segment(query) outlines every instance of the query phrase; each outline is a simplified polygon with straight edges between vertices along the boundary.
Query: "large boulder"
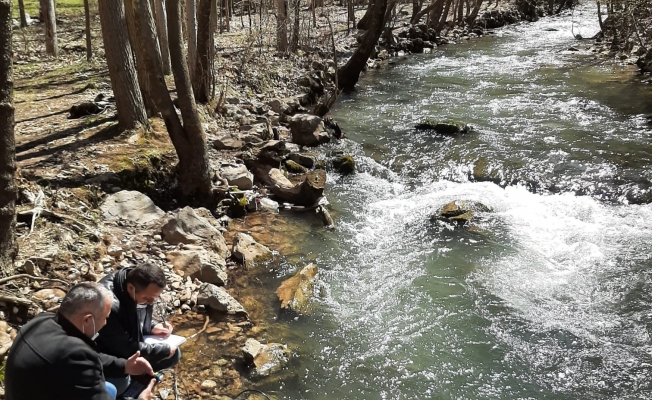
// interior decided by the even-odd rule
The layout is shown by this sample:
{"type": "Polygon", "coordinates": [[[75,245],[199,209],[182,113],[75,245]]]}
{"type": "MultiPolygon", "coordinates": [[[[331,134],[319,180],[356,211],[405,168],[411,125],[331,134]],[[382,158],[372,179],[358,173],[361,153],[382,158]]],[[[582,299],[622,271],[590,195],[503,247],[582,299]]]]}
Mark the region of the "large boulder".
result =
{"type": "Polygon", "coordinates": [[[138,224],[145,225],[158,220],[166,214],[153,203],[151,199],[145,195],[137,191],[121,191],[107,197],[106,201],[101,205],[102,216],[105,221],[127,220],[138,224]]]}
{"type": "Polygon", "coordinates": [[[326,132],[322,118],[308,114],[296,114],[290,121],[290,129],[292,137],[292,142],[300,145],[309,146],[317,146],[330,141],[330,135],[326,132]]]}
{"type": "Polygon", "coordinates": [[[290,354],[287,346],[278,343],[262,344],[254,339],[249,338],[242,350],[244,359],[246,364],[254,368],[253,374],[261,377],[270,375],[279,371],[288,363],[290,354]]]}
{"type": "Polygon", "coordinates": [[[314,295],[314,286],[318,270],[317,266],[311,263],[303,268],[294,276],[282,282],[276,293],[281,303],[281,309],[294,311],[300,313],[307,313],[309,310],[309,304],[310,300],[314,295]]]}
{"type": "Polygon", "coordinates": [[[196,246],[196,249],[190,250],[177,250],[167,253],[166,258],[173,266],[174,271],[179,275],[184,276],[189,276],[194,279],[195,278],[203,282],[211,283],[220,286],[225,286],[227,283],[226,262],[222,257],[215,253],[203,250],[200,246],[196,246]]]}
{"type": "Polygon", "coordinates": [[[454,223],[460,225],[468,224],[477,212],[490,212],[492,209],[478,202],[464,201],[454,201],[445,205],[436,212],[431,218],[432,221],[439,220],[454,223]]]}
{"type": "Polygon", "coordinates": [[[271,191],[278,200],[304,206],[316,206],[320,198],[323,197],[324,187],[326,180],[326,173],[322,170],[311,171],[296,178],[300,182],[294,183],[284,176],[283,172],[274,168],[268,172],[268,183],[271,187],[271,191]]]}
{"type": "Polygon", "coordinates": [[[241,164],[225,164],[220,169],[220,174],[223,178],[227,180],[228,184],[232,186],[237,186],[241,190],[251,190],[253,187],[253,174],[247,170],[246,166],[241,164]]]}
{"type": "Polygon", "coordinates": [[[224,289],[209,283],[205,283],[200,286],[197,298],[197,305],[203,305],[213,310],[226,313],[232,315],[249,317],[243,306],[236,300],[224,289]]]}
{"type": "Polygon", "coordinates": [[[162,227],[162,232],[163,238],[167,243],[175,245],[180,243],[189,244],[204,244],[209,246],[225,259],[229,257],[230,254],[222,233],[214,227],[207,219],[198,215],[193,208],[188,207],[174,211],[172,216],[162,227]]]}
{"type": "Polygon", "coordinates": [[[264,262],[272,258],[273,254],[271,250],[265,246],[256,242],[251,236],[244,233],[238,233],[234,236],[233,243],[233,256],[248,267],[251,267],[259,263],[264,262]]]}
{"type": "Polygon", "coordinates": [[[218,150],[234,150],[239,149],[244,146],[245,143],[239,138],[228,134],[216,138],[213,143],[214,147],[218,150]]]}

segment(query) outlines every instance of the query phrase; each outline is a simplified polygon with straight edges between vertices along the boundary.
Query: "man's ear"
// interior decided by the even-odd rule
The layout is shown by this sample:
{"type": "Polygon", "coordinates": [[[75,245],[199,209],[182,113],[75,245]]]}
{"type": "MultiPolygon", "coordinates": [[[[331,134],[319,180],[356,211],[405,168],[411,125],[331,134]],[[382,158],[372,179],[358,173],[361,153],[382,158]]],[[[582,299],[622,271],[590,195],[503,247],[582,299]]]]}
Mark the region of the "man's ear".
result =
{"type": "Polygon", "coordinates": [[[130,296],[135,294],[136,292],[135,288],[136,289],[134,285],[130,283],[127,283],[126,286],[127,291],[130,296]]]}

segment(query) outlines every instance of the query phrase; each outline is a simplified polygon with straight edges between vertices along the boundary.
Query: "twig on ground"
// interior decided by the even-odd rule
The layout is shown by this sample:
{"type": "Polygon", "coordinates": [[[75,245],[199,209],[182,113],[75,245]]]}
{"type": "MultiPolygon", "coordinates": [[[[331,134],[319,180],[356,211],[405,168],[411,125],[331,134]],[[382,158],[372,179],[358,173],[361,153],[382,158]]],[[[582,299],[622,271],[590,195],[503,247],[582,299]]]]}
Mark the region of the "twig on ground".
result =
{"type": "Polygon", "coordinates": [[[0,279],[0,284],[3,284],[12,280],[23,278],[32,279],[32,280],[41,281],[48,281],[60,283],[67,285],[71,284],[70,283],[59,279],[54,278],[38,277],[27,274],[17,274],[19,275],[15,275],[0,279]]]}

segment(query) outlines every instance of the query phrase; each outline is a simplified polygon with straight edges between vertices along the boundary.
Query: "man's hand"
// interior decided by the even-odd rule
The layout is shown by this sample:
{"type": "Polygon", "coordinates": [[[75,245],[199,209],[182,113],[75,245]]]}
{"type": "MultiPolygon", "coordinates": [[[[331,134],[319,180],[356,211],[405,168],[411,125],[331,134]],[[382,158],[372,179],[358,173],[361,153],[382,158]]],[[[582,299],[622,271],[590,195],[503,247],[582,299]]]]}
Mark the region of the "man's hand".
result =
{"type": "Polygon", "coordinates": [[[125,373],[129,375],[147,375],[152,376],[154,373],[152,368],[149,362],[144,358],[140,357],[140,351],[138,351],[128,359],[125,366],[125,373]]]}
{"type": "Polygon", "coordinates": [[[168,357],[166,358],[170,358],[173,357],[177,350],[177,347],[175,346],[170,345],[170,353],[168,357]]]}
{"type": "Polygon", "coordinates": [[[154,384],[155,386],[156,380],[152,379],[147,387],[138,397],[139,400],[150,400],[154,399],[153,390],[154,384]]]}
{"type": "Polygon", "coordinates": [[[152,328],[152,334],[156,336],[164,337],[164,338],[169,336],[172,333],[173,329],[172,325],[168,322],[163,322],[156,325],[152,328]]]}

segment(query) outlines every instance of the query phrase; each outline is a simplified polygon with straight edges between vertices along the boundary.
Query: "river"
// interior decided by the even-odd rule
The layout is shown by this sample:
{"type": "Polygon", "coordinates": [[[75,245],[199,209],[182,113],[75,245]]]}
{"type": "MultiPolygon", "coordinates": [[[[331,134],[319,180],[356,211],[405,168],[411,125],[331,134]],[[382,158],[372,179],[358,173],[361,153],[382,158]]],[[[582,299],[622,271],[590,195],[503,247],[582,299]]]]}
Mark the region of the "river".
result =
{"type": "Polygon", "coordinates": [[[279,317],[277,334],[270,328],[269,338],[298,348],[288,371],[294,377],[262,384],[261,388],[281,399],[639,399],[652,397],[652,347],[649,339],[652,320],[652,207],[645,203],[652,171],[652,129],[645,116],[652,111],[652,91],[637,80],[631,69],[605,62],[586,50],[593,41],[576,41],[573,34],[592,37],[598,30],[594,7],[586,4],[571,13],[497,30],[495,35],[439,48],[433,54],[415,55],[363,77],[356,92],[341,97],[333,113],[350,139],[330,146],[354,155],[358,172],[348,178],[330,174],[327,191],[338,229],[325,232],[315,218],[308,233],[296,238],[299,247],[272,279],[273,283],[310,261],[320,267],[319,294],[314,314],[297,318],[279,317]],[[493,210],[479,215],[474,231],[431,222],[428,216],[452,200],[478,201],[493,210]],[[412,127],[426,117],[470,123],[476,132],[461,138],[444,138],[412,127]],[[479,162],[500,184],[469,179],[479,162]]]}

